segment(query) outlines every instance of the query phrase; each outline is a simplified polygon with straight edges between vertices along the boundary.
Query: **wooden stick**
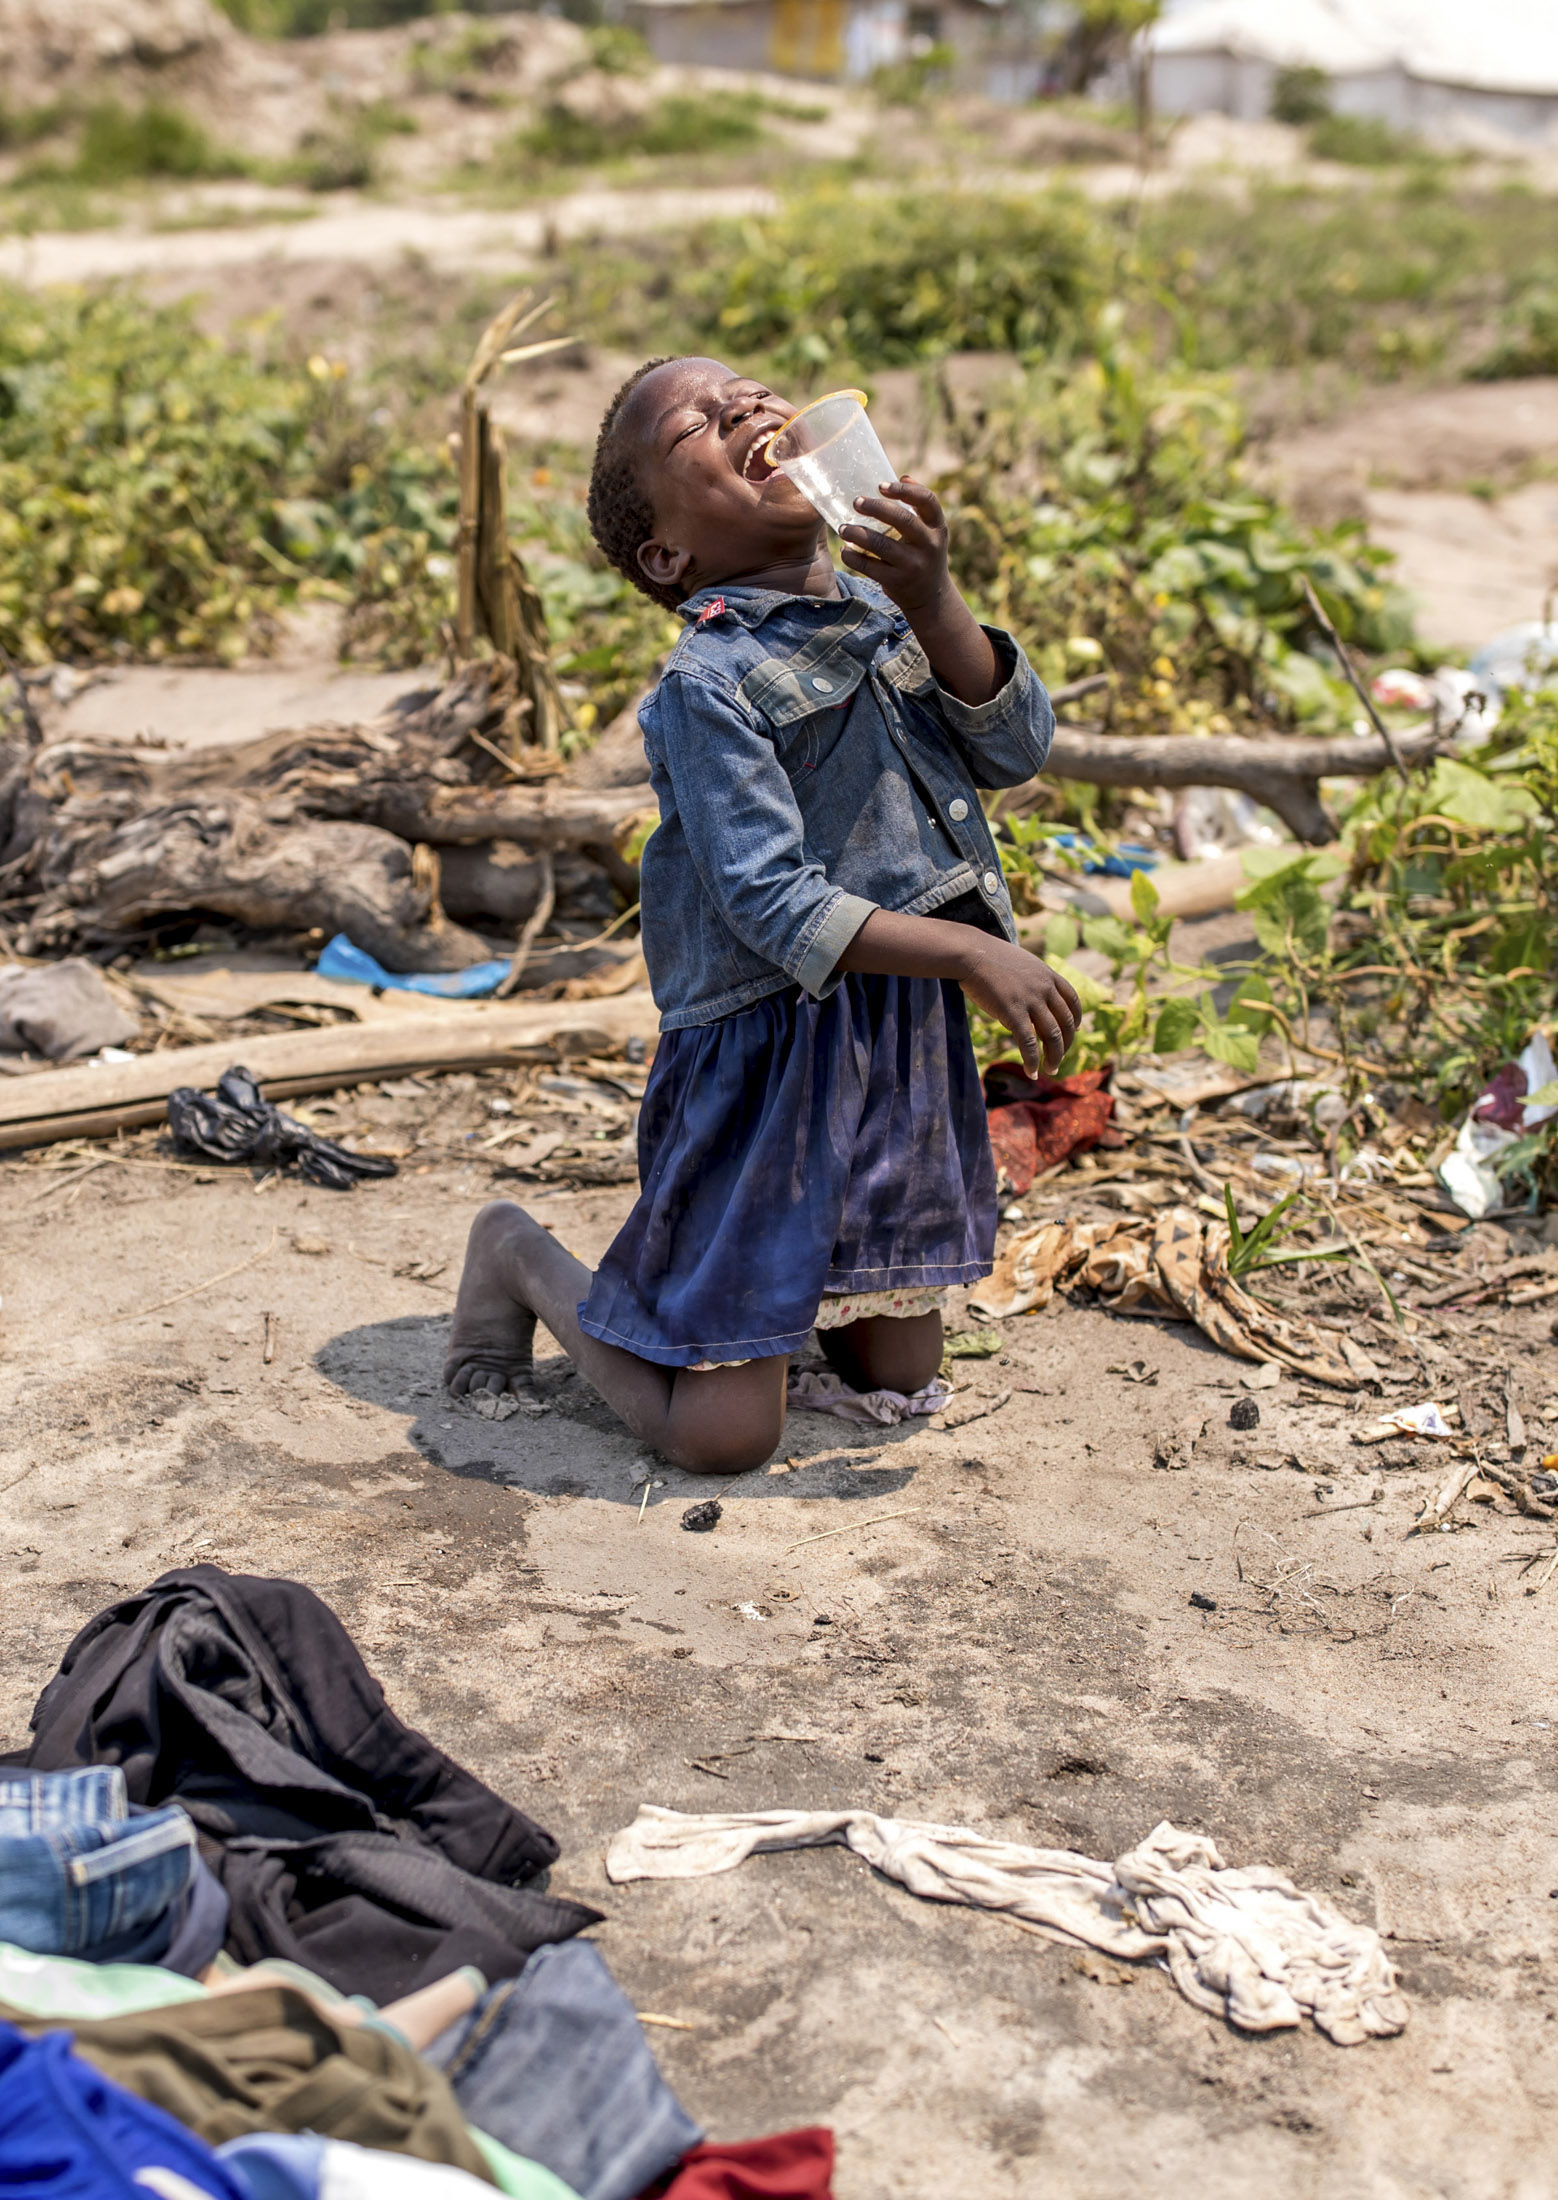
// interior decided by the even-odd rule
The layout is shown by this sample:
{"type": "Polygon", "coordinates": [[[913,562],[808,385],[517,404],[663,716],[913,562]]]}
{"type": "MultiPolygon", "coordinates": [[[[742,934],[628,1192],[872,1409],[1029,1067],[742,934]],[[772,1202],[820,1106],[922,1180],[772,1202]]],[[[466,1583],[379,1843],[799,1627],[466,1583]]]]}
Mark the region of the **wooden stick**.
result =
{"type": "Polygon", "coordinates": [[[262,1355],[262,1364],[267,1366],[273,1364],[277,1330],[276,1316],[268,1310],[264,1316],[264,1343],[262,1355]]]}
{"type": "Polygon", "coordinates": [[[1345,645],[1321,603],[1307,574],[1302,574],[1302,585],[1312,613],[1330,642],[1347,679],[1379,736],[1383,740],[1395,768],[1404,781],[1410,776],[1393,734],[1381,716],[1358,676],[1345,645]]]}
{"type": "Polygon", "coordinates": [[[463,1004],[459,1011],[358,1025],[337,1025],[168,1050],[126,1063],[45,1071],[0,1086],[0,1150],[49,1144],[68,1139],[111,1136],[117,1131],[163,1121],[168,1094],[182,1085],[210,1091],[225,1072],[241,1061],[261,1083],[268,1098],[276,1100],[433,1069],[479,1068],[526,1056],[576,1029],[602,1033],[609,1042],[654,1036],[659,1022],[647,989],[636,989],[623,995],[579,1002],[463,1004]]]}
{"type": "Polygon", "coordinates": [[[847,1532],[868,1528],[902,1517],[907,1517],[918,1508],[902,1508],[889,1513],[873,1516],[869,1519],[830,1529],[799,1540],[786,1546],[787,1553],[821,1540],[847,1532]]]}
{"type": "Polygon", "coordinates": [[[539,858],[542,868],[541,888],[536,906],[520,932],[509,970],[498,986],[495,997],[500,999],[507,998],[518,988],[533,946],[550,919],[555,905],[555,872],[551,851],[543,849],[539,858]]]}

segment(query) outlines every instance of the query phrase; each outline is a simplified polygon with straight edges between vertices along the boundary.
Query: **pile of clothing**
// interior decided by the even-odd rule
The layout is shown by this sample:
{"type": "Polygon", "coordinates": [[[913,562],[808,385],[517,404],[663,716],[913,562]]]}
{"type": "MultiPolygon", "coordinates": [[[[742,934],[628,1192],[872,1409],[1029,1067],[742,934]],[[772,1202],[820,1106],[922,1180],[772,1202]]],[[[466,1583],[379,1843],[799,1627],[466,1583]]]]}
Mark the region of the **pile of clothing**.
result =
{"type": "Polygon", "coordinates": [[[337,1617],[304,1586],[200,1566],[172,1573],[96,1617],[76,1638],[33,1713],[31,1747],[0,1763],[0,2190],[67,2200],[191,2200],[472,2200],[481,2186],[535,2200],[829,2200],[833,2147],[825,2129],[712,2148],[663,2080],[638,2019],[593,1943],[576,1937],[602,1913],[545,1891],[556,1840],[394,1716],[337,1617]]]}

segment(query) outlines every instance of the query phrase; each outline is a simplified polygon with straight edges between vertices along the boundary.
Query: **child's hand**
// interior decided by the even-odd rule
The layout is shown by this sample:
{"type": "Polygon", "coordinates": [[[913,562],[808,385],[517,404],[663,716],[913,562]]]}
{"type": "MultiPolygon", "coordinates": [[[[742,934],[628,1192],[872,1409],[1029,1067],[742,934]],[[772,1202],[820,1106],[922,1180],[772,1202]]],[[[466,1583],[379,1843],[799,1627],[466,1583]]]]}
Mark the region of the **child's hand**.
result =
{"type": "Polygon", "coordinates": [[[981,935],[962,983],[965,991],[985,1013],[994,1017],[1009,1030],[1017,1043],[1027,1075],[1055,1074],[1071,1044],[1083,1011],[1071,985],[1042,961],[1018,945],[981,935]]]}
{"type": "Polygon", "coordinates": [[[948,561],[948,530],[939,500],[929,488],[907,478],[886,484],[883,495],[856,499],[856,509],[896,531],[898,540],[859,524],[841,530],[842,558],[849,570],[874,580],[911,620],[941,604],[951,586],[948,561]]]}
{"type": "Polygon", "coordinates": [[[897,540],[865,526],[851,525],[841,532],[842,557],[850,571],[872,579],[903,612],[920,643],[938,683],[957,699],[975,707],[995,698],[1004,680],[991,640],[969,611],[949,574],[948,531],[939,501],[931,490],[909,479],[887,483],[885,495],[857,499],[855,508],[895,529],[897,540]]]}

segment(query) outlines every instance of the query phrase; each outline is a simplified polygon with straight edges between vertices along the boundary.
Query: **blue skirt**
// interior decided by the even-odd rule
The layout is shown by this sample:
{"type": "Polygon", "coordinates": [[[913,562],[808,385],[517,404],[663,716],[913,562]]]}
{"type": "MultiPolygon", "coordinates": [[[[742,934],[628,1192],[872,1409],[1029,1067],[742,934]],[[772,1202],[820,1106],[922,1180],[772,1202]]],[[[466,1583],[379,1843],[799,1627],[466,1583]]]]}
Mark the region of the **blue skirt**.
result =
{"type": "Polygon", "coordinates": [[[990,1273],[997,1222],[996,1184],[982,1095],[961,990],[949,981],[849,973],[825,1001],[790,987],[718,1022],[662,1034],[639,1118],[639,1201],[603,1259],[579,1315],[586,1333],[671,1368],[794,1353],[806,1343],[822,1295],[968,1283],[990,1273]]]}

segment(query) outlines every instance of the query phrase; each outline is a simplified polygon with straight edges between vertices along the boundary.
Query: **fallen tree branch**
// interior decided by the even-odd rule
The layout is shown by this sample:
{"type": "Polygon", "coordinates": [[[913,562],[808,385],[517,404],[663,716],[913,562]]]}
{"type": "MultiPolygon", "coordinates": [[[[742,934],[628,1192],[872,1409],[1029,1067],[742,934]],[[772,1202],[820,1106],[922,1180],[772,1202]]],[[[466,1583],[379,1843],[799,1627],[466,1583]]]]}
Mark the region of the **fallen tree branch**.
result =
{"type": "MultiPolygon", "coordinates": [[[[1176,788],[1213,785],[1235,788],[1272,809],[1300,841],[1317,846],[1335,839],[1337,827],[1319,798],[1319,782],[1329,778],[1368,778],[1390,767],[1394,759],[1383,740],[1374,735],[1319,739],[1300,736],[1118,736],[1056,727],[1045,776],[1116,787],[1176,788]]],[[[1397,737],[1396,746],[1407,766],[1426,763],[1437,753],[1442,741],[1430,728],[1397,737]]],[[[1010,796],[1006,808],[1019,810],[1036,798],[1045,782],[1036,778],[1010,796]]]]}

